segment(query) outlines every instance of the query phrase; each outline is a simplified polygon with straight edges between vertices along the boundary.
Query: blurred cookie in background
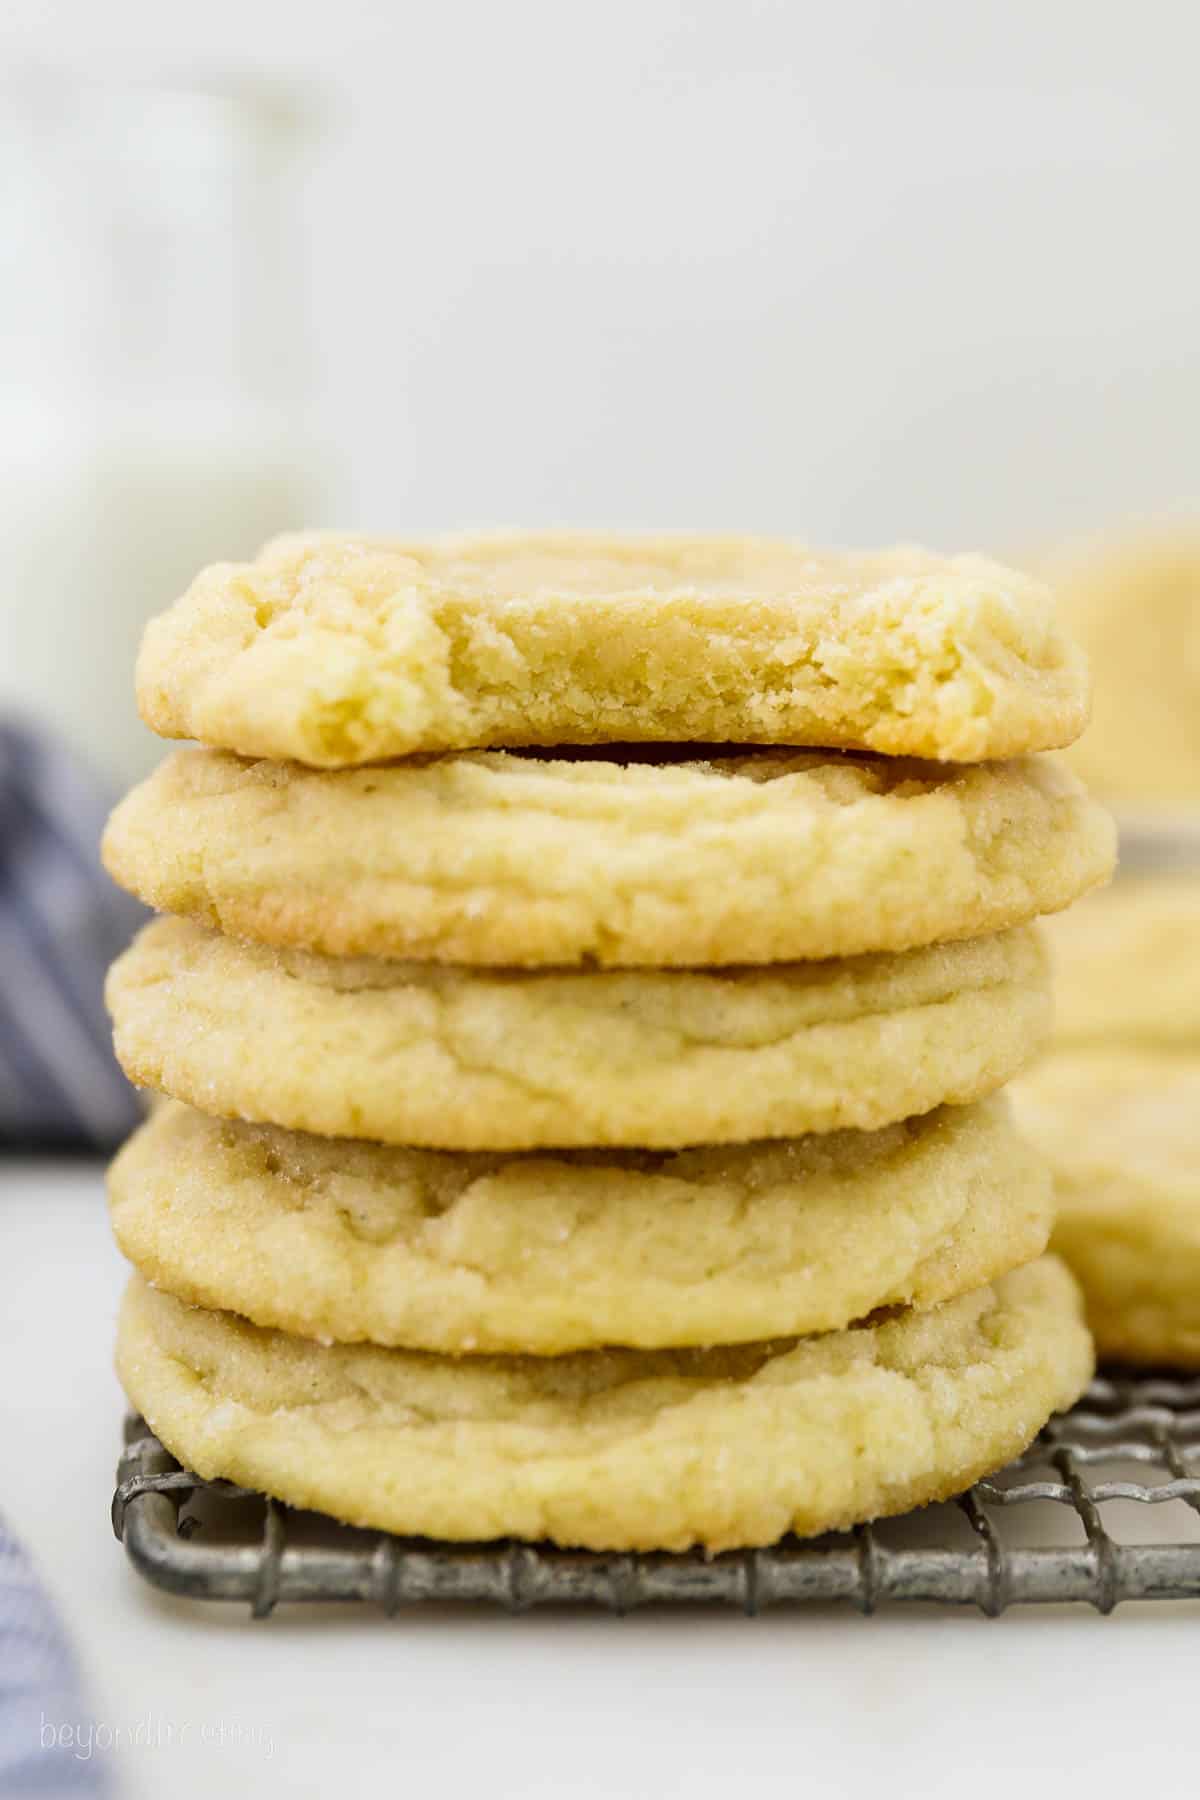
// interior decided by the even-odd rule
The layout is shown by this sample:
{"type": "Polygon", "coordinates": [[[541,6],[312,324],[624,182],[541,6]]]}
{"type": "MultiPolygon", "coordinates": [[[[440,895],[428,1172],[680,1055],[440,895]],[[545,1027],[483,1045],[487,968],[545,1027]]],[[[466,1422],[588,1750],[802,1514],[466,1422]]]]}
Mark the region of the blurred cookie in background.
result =
{"type": "Polygon", "coordinates": [[[1052,1245],[1067,1262],[1083,1288],[1088,1319],[1100,1356],[1135,1363],[1200,1368],[1200,1058],[1155,1049],[1091,1047],[1055,1053],[1012,1087],[1021,1127],[1051,1163],[1058,1214],[1052,1245]]]}
{"type": "Polygon", "coordinates": [[[1061,549],[1041,569],[1056,591],[1061,624],[1086,650],[1092,662],[1094,689],[1092,723],[1069,753],[1071,762],[1095,794],[1127,813],[1200,811],[1200,523],[1061,549]]]}
{"type": "Polygon", "coordinates": [[[1054,1049],[1012,1088],[1019,1124],[1052,1166],[1057,1214],[1053,1243],[1083,1286],[1088,1319],[1101,1356],[1141,1364],[1200,1368],[1200,875],[1127,875],[1046,926],[1055,968],[1057,1014],[1054,1049]]]}
{"type": "Polygon", "coordinates": [[[1191,874],[1125,875],[1109,888],[1089,896],[1069,912],[1045,922],[1054,962],[1056,1011],[1055,1042],[1063,1046],[1140,1045],[1200,1053],[1200,867],[1191,874]]]}

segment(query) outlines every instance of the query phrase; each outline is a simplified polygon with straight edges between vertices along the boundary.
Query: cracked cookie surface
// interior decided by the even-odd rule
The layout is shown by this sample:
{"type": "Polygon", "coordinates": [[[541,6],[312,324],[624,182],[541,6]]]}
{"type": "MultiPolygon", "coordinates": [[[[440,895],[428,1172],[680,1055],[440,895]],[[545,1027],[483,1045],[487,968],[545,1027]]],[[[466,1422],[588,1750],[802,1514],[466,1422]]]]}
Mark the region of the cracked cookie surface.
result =
{"type": "Polygon", "coordinates": [[[694,966],[787,961],[911,947],[998,930],[1065,906],[1111,873],[1116,851],[1113,823],[1056,761],[1043,757],[963,769],[870,757],[774,750],[702,757],[693,747],[667,760],[535,757],[489,752],[331,774],[200,751],[178,752],[118,806],[105,835],[104,858],[113,876],[152,905],[249,939],[326,953],[504,965],[694,966]]]}
{"type": "Polygon", "coordinates": [[[977,556],[944,557],[907,546],[877,553],[820,552],[787,541],[709,537],[628,538],[604,534],[512,533],[402,542],[313,534],[276,540],[251,563],[217,565],[201,573],[184,598],[147,628],[136,670],[142,717],[158,732],[252,755],[340,768],[417,752],[474,746],[665,740],[823,745],[968,762],[1064,745],[1078,735],[1088,716],[1088,682],[1083,655],[1057,628],[1050,591],[1038,581],[977,556]]]}
{"type": "Polygon", "coordinates": [[[609,1345],[656,1347],[730,1343],[838,1329],[885,1306],[928,1307],[981,1285],[1044,1251],[1051,1224],[1050,1179],[1043,1163],[1013,1129],[1007,1103],[999,1096],[881,1129],[673,1153],[595,1152],[489,1155],[395,1149],[213,1119],[178,1104],[163,1105],[120,1153],[109,1175],[111,1218],[119,1246],[157,1289],[313,1339],[371,1342],[452,1353],[494,1351],[545,1354],[609,1345]]]}
{"type": "Polygon", "coordinates": [[[958,1492],[1024,1449],[1053,1412],[1074,1402],[1092,1373],[1092,1351],[1072,1277],[1048,1256],[941,1307],[814,1338],[701,1350],[604,1350],[552,1358],[442,1357],[370,1346],[323,1346],[180,1303],[134,1279],[121,1310],[117,1364],[126,1393],[173,1454],[205,1478],[223,1477],[359,1525],[455,1541],[512,1537],[600,1549],[726,1549],[841,1528],[958,1492]]]}
{"type": "Polygon", "coordinates": [[[236,942],[181,919],[152,921],[110,971],[107,991],[118,1058],[130,1078],[206,1111],[330,1136],[453,1149],[618,1145],[665,1147],[878,1126],[948,1101],[969,1101],[1001,1085],[1037,1051],[1051,1023],[1048,968],[1034,928],[905,953],[740,970],[502,971],[317,956],[236,942]]]}

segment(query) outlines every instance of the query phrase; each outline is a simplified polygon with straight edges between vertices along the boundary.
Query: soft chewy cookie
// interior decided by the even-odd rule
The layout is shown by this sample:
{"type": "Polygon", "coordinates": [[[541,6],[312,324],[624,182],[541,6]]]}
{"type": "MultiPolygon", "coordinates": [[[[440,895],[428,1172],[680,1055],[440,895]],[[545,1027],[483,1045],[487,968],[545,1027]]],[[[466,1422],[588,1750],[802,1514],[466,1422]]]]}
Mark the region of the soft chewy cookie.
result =
{"type": "Polygon", "coordinates": [[[1082,1283],[1090,1322],[1101,1354],[1136,1362],[1200,1366],[1200,1059],[1134,1050],[1059,1051],[1016,1085],[1019,1121],[1051,1163],[1058,1209],[1054,1242],[1082,1283]]]}
{"type": "Polygon", "coordinates": [[[543,758],[491,752],[330,774],[199,751],[177,753],[116,809],[103,852],[112,875],[157,908],[186,915],[241,937],[328,953],[497,964],[702,965],[771,962],[890,950],[983,934],[1067,905],[1111,872],[1116,845],[1113,824],[1066,771],[1046,757],[960,770],[873,757],[780,751],[701,757],[693,750],[672,761],[543,758]]]}
{"type": "Polygon", "coordinates": [[[907,953],[748,970],[512,972],[313,956],[240,943],[176,918],[152,922],[110,971],[108,991],[118,1057],[131,1079],[212,1112],[328,1135],[455,1149],[615,1145],[666,1147],[875,1126],[951,1101],[970,1100],[998,1086],[1026,1062],[1049,1029],[1048,973],[1041,943],[1032,929],[907,953]]]}
{"type": "Polygon", "coordinates": [[[340,1141],[217,1120],[172,1103],[160,1109],[121,1152],[108,1178],[113,1226],[120,1248],[154,1285],[181,1298],[324,1341],[363,1341],[447,1352],[516,1351],[547,1354],[611,1344],[650,1348],[725,1343],[838,1329],[884,1306],[930,1307],[1027,1262],[1045,1250],[1051,1223],[1051,1183],[1043,1162],[1013,1130],[1006,1101],[998,1096],[970,1107],[948,1108],[883,1129],[665,1154],[622,1152],[511,1156],[452,1154],[340,1141]]]}
{"type": "Polygon", "coordinates": [[[818,1533],[957,1493],[1025,1448],[1053,1412],[1075,1401],[1091,1374],[1092,1350],[1073,1281],[1056,1259],[1045,1258],[940,1308],[805,1340],[698,1350],[606,1350],[553,1358],[447,1358],[375,1347],[325,1347],[184,1304],[133,1280],[121,1316],[117,1364],[126,1393],[174,1455],[204,1478],[225,1477],[361,1526],[446,1539],[483,1540],[507,1536],[601,1549],[721,1549],[772,1543],[788,1532],[818,1533]]]}
{"type": "Polygon", "coordinates": [[[1200,1054],[1200,873],[1185,876],[1123,877],[1110,889],[1089,899],[1051,923],[1051,942],[1056,970],[1056,1039],[1065,1044],[1120,1044],[1190,1048],[1200,1054]]]}
{"type": "Polygon", "coordinates": [[[338,768],[423,751],[479,746],[661,740],[808,744],[971,761],[1063,745],[1079,734],[1088,714],[1088,684],[1082,654],[1057,630],[1050,592],[1038,582],[977,556],[943,557],[909,547],[872,554],[819,553],[796,543],[707,537],[645,538],[548,532],[389,542],[323,535],[279,539],[250,564],[217,564],[145,632],[136,684],[143,717],[156,731],[254,755],[338,768]]]}
{"type": "Polygon", "coordinates": [[[1087,783],[1108,799],[1129,809],[1194,809],[1200,805],[1200,534],[1193,528],[1092,544],[1063,552],[1050,567],[1060,602],[1060,617],[1089,652],[1095,675],[1095,718],[1071,756],[1087,783]]]}

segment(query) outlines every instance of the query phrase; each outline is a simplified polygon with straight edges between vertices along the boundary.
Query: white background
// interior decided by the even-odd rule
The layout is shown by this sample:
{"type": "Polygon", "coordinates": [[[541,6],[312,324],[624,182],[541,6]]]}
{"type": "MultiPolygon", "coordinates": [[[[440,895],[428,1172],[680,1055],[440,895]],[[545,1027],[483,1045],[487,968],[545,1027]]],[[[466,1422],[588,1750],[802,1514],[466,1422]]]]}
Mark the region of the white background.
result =
{"type": "Polygon", "coordinates": [[[342,520],[382,528],[530,521],[771,528],[845,543],[916,537],[944,547],[1006,548],[1195,500],[1200,399],[1200,233],[1196,232],[1200,113],[1195,103],[1200,11],[1190,0],[792,0],[611,0],[586,6],[557,0],[209,0],[189,7],[152,0],[6,0],[0,11],[0,57],[66,54],[89,66],[175,66],[192,73],[252,69],[326,86],[335,104],[308,192],[318,427],[342,468],[342,520]]]}

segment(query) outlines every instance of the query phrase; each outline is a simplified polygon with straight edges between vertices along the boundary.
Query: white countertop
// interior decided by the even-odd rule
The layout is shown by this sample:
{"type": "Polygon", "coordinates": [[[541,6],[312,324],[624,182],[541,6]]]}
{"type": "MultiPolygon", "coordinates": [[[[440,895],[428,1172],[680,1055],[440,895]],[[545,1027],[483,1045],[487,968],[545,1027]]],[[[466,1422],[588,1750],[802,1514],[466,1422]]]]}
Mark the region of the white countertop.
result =
{"type": "Polygon", "coordinates": [[[0,1506],[40,1564],[80,1649],[97,1720],[126,1729],[147,1721],[158,1744],[120,1752],[112,1770],[118,1795],[213,1799],[215,1782],[269,1797],[383,1791],[432,1796],[480,1791],[527,1796],[756,1795],[917,1793],[966,1800],[1087,1791],[1089,1765],[1099,1793],[1126,1780],[1144,1789],[1183,1770],[1178,1727],[1194,1709],[1197,1614],[1194,1606],[1126,1606],[1106,1621],[1083,1609],[1019,1609],[994,1622],[973,1614],[904,1609],[865,1620],[848,1611],[774,1611],[751,1621],[726,1612],[600,1616],[546,1612],[511,1618],[485,1610],[414,1611],[389,1621],[368,1611],[287,1611],[255,1624],[239,1609],[175,1602],[146,1588],[128,1567],[106,1523],[123,1407],[110,1366],[113,1319],[123,1271],[107,1234],[99,1170],[88,1165],[0,1164],[0,1266],[8,1279],[0,1325],[0,1506]]]}

